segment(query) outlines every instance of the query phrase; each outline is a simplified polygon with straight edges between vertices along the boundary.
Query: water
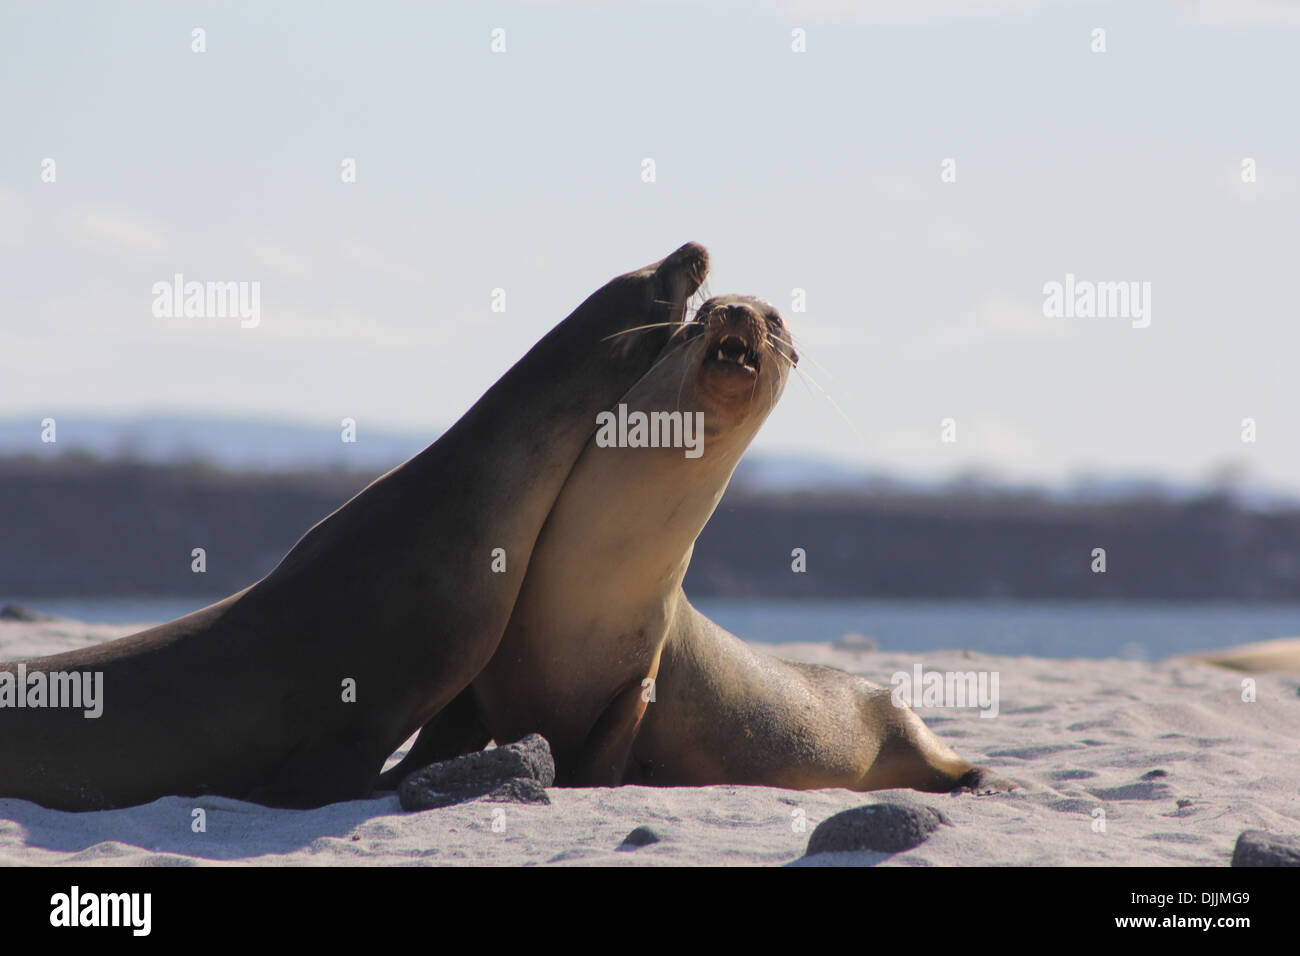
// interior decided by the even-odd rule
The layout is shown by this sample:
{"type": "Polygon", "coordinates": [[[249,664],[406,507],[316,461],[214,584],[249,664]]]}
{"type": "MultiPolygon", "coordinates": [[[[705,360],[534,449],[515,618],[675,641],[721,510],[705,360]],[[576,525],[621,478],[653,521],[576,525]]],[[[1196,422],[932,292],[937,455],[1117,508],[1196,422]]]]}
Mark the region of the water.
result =
{"type": "MultiPolygon", "coordinates": [[[[1300,605],[1055,602],[896,601],[806,602],[738,599],[700,599],[693,602],[703,612],[742,638],[756,642],[835,641],[848,632],[874,637],[882,649],[910,652],[962,648],[1002,655],[1029,655],[1053,658],[1123,658],[1152,660],[1180,653],[1214,649],[1261,640],[1300,635],[1300,605]]],[[[88,621],[112,623],[155,623],[179,617],[220,598],[5,598],[32,609],[88,621]]]]}
{"type": "Polygon", "coordinates": [[[1060,602],[896,601],[813,602],[722,600],[703,599],[692,602],[703,612],[741,638],[758,642],[835,641],[847,632],[874,637],[882,650],[913,652],[960,648],[1001,655],[1028,655],[1051,658],[1121,658],[1145,660],[1300,634],[1300,605],[1060,602]]]}

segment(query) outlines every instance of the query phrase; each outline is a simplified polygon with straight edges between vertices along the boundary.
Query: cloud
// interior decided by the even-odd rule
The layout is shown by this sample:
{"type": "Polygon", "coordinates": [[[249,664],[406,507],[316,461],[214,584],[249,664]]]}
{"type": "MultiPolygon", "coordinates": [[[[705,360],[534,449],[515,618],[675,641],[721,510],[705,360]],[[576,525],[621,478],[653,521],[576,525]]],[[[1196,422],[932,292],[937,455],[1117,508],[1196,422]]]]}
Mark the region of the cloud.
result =
{"type": "Polygon", "coordinates": [[[999,468],[1007,468],[1029,472],[1040,466],[1036,454],[1035,444],[1026,431],[1007,420],[989,416],[980,416],[969,422],[961,422],[966,427],[961,438],[968,451],[974,448],[980,461],[996,463],[999,468]]]}
{"type": "Polygon", "coordinates": [[[67,236],[74,242],[124,258],[152,262],[168,256],[178,243],[164,227],[130,212],[107,208],[92,208],[83,212],[70,222],[66,229],[67,236]]]}
{"type": "Polygon", "coordinates": [[[15,246],[23,246],[29,241],[26,229],[30,216],[27,209],[13,193],[0,190],[0,245],[15,246]]]}
{"type": "Polygon", "coordinates": [[[932,25],[936,22],[995,18],[1030,12],[1040,7],[1038,0],[779,0],[777,6],[793,19],[811,22],[847,22],[886,25],[932,25]]]}
{"type": "Polygon", "coordinates": [[[1300,5],[1291,0],[1198,0],[1193,9],[1193,17],[1200,22],[1212,26],[1239,28],[1289,26],[1300,26],[1300,5]]]}
{"type": "Polygon", "coordinates": [[[323,260],[318,254],[278,240],[261,237],[250,237],[243,242],[243,248],[246,258],[261,273],[271,277],[293,282],[311,282],[329,274],[329,263],[323,260]]]}
{"type": "Polygon", "coordinates": [[[1029,343],[1063,339],[1069,332],[1064,322],[1043,317],[1042,298],[1031,298],[1003,293],[993,293],[980,299],[963,320],[945,326],[936,334],[936,341],[944,346],[962,347],[974,344],[1005,344],[1011,342],[1029,343]]]}
{"type": "MultiPolygon", "coordinates": [[[[766,9],[801,22],[839,23],[848,22],[893,25],[920,25],[945,20],[985,19],[1032,11],[1040,6],[1041,0],[765,0],[762,5],[766,9]]],[[[525,0],[526,5],[544,9],[609,12],[616,7],[626,10],[666,10],[693,9],[699,5],[695,0],[618,0],[617,4],[606,0],[525,0]]],[[[710,6],[712,10],[730,10],[735,16],[752,15],[754,5],[751,0],[716,0],[710,6]]]]}
{"type": "Polygon", "coordinates": [[[371,276],[406,286],[422,286],[427,284],[428,272],[388,252],[353,239],[345,239],[329,244],[297,244],[267,237],[248,237],[243,244],[244,256],[260,274],[290,282],[322,283],[339,276],[371,276]]]}
{"type": "Polygon", "coordinates": [[[384,278],[394,280],[405,285],[425,285],[428,277],[427,272],[390,254],[355,240],[343,240],[338,245],[336,253],[340,265],[384,278]]]}

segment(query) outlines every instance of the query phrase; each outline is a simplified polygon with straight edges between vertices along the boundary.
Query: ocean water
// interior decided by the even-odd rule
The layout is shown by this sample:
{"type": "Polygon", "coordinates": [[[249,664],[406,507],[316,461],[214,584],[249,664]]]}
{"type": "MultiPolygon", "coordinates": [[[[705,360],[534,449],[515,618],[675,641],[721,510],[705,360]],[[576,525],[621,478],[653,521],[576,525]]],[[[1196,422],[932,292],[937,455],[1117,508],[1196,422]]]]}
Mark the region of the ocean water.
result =
{"type": "Polygon", "coordinates": [[[731,600],[699,600],[692,603],[740,638],[757,642],[834,641],[849,632],[873,638],[881,649],[914,652],[947,649],[965,649],[1003,655],[1027,655],[1051,658],[1119,658],[1145,660],[1263,640],[1300,635],[1300,605],[1218,603],[963,601],[750,602],[731,600]]]}
{"type": "MultiPolygon", "coordinates": [[[[983,601],[909,601],[873,600],[838,602],[814,602],[737,599],[695,599],[698,609],[738,636],[754,642],[834,641],[851,632],[873,638],[881,649],[911,652],[959,648],[1004,655],[1028,655],[1052,658],[1121,658],[1145,660],[1300,634],[1300,604],[1207,604],[983,601]]],[[[0,603],[13,602],[35,610],[88,621],[111,623],[153,623],[177,618],[220,598],[14,598],[0,597],[0,603]]]]}

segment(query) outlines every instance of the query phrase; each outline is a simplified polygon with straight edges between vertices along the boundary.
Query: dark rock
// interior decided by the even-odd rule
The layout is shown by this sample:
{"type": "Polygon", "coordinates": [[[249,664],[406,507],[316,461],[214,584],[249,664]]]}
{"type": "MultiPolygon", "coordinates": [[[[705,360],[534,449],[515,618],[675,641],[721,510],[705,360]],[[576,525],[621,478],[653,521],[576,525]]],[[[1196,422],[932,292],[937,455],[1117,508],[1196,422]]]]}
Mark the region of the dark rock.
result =
{"type": "Polygon", "coordinates": [[[554,785],[555,768],[549,745],[541,735],[531,734],[516,743],[463,755],[452,759],[431,764],[414,772],[405,779],[403,786],[414,782],[423,787],[445,792],[493,784],[508,779],[521,777],[535,779],[544,787],[554,785]]]}
{"type": "Polygon", "coordinates": [[[1142,776],[1141,780],[1149,780],[1161,778],[1168,776],[1168,772],[1161,769],[1156,769],[1148,772],[1142,776]]]}
{"type": "Polygon", "coordinates": [[[549,745],[541,735],[531,734],[516,743],[464,755],[453,759],[432,764],[410,774],[399,787],[399,800],[403,809],[410,811],[443,807],[481,798],[496,802],[551,803],[544,789],[554,784],[555,768],[549,745]]]}
{"type": "Polygon", "coordinates": [[[618,849],[623,850],[633,850],[662,841],[663,839],[659,832],[648,826],[643,825],[636,828],[626,835],[618,849]]]}
{"type": "Polygon", "coordinates": [[[921,844],[941,825],[951,825],[938,811],[930,807],[888,803],[880,803],[858,807],[838,813],[819,824],[809,838],[806,856],[828,852],[865,850],[887,853],[901,852],[921,844]]]}
{"type": "Polygon", "coordinates": [[[1232,867],[1300,867],[1300,836],[1272,834],[1258,830],[1246,830],[1240,834],[1236,843],[1231,863],[1232,867]]]}
{"type": "Polygon", "coordinates": [[[498,784],[485,795],[485,799],[490,802],[537,803],[549,805],[551,802],[545,788],[536,779],[519,777],[507,780],[498,784]]]}
{"type": "Polygon", "coordinates": [[[562,852],[548,860],[547,862],[553,864],[567,861],[588,859],[598,855],[599,851],[588,847],[577,847],[562,852]]]}
{"type": "Polygon", "coordinates": [[[534,803],[549,805],[551,801],[545,789],[535,779],[518,777],[447,791],[442,791],[416,786],[407,787],[410,777],[399,790],[399,800],[403,809],[411,812],[445,807],[480,799],[491,802],[534,803]]]}

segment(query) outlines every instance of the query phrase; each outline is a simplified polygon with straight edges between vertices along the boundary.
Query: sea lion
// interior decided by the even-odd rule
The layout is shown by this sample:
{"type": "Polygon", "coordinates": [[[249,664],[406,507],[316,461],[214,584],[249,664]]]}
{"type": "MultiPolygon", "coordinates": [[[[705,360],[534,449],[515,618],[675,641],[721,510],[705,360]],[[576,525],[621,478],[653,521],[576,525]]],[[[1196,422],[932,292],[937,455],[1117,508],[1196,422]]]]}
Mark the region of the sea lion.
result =
{"type": "MultiPolygon", "coordinates": [[[[307,807],[369,795],[387,756],[410,734],[456,698],[492,655],[507,622],[542,524],[593,429],[593,419],[641,377],[656,357],[709,268],[706,249],[689,243],[659,262],[608,282],[544,337],[432,446],[374,482],[307,533],[267,577],[235,595],[177,620],[101,646],[22,662],[26,673],[102,672],[102,716],[87,719],[82,710],[0,706],[0,794],[60,809],[87,810],[138,804],[166,795],[219,794],[277,806],[307,807]]],[[[0,665],[11,691],[20,664],[0,665]]]]}
{"type": "Polygon", "coordinates": [[[1196,661],[1246,673],[1300,673],[1300,637],[1269,640],[1236,646],[1217,651],[1180,655],[1172,659],[1182,661],[1196,661]]]}
{"type": "Polygon", "coordinates": [[[667,785],[754,784],[796,788],[844,787],[857,790],[908,787],[939,792],[964,787],[992,790],[1012,785],[954,754],[910,709],[895,707],[889,690],[834,668],[782,661],[752,649],[692,608],[681,588],[695,541],[717,504],[741,456],[779,397],[796,356],[784,320],[770,304],[747,296],[709,299],[691,324],[676,332],[651,370],[619,402],[621,419],[639,412],[703,412],[704,445],[698,457],[674,447],[602,447],[596,435],[579,458],[545,524],[513,613],[497,652],[471,685],[483,727],[498,741],[510,741],[536,730],[552,743],[560,785],[662,784],[667,785]]]}

